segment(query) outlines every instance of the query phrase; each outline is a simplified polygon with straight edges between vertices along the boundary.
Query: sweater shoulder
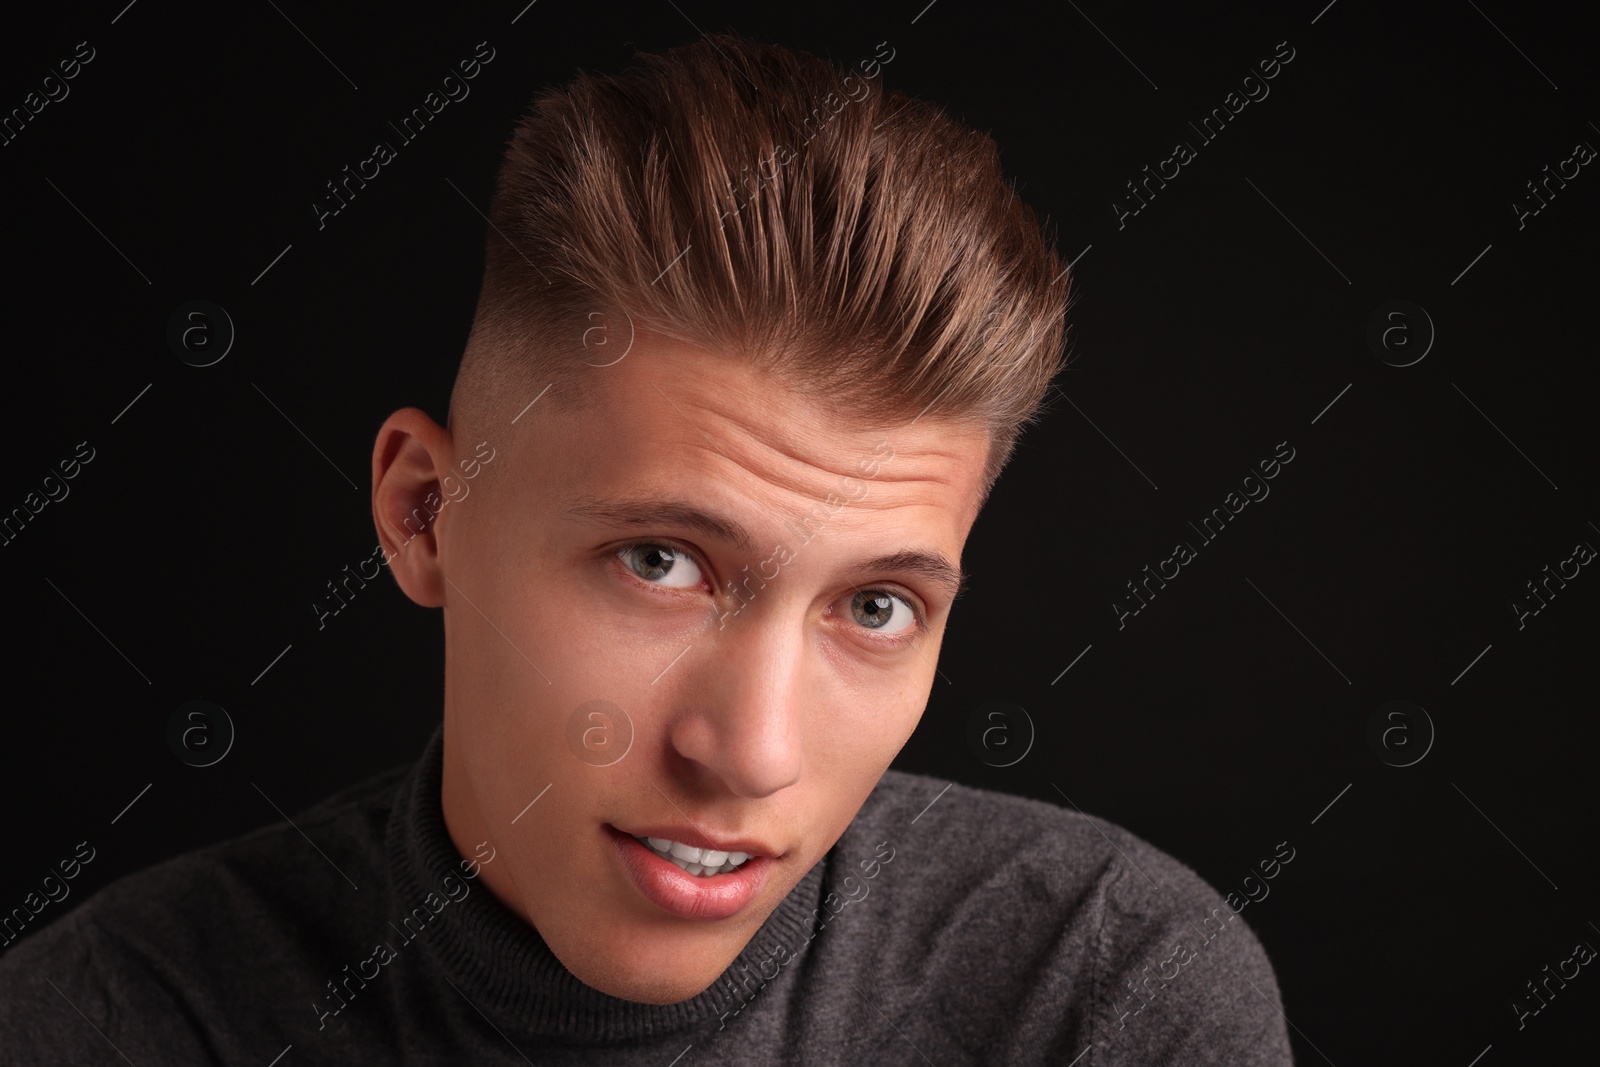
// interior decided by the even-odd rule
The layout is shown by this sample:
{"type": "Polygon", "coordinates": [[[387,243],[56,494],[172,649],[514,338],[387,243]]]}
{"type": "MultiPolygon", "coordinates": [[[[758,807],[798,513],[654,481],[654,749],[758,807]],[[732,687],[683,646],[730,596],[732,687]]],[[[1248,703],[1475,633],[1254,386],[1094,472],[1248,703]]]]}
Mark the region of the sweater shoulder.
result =
{"type": "MultiPolygon", "coordinates": [[[[1058,803],[945,781],[925,774],[888,770],[850,828],[857,833],[902,840],[910,847],[928,847],[961,859],[946,866],[982,874],[980,884],[992,887],[994,878],[1029,886],[1064,903],[1095,887],[1114,890],[1106,900],[1128,914],[1157,913],[1177,907],[1200,907],[1223,902],[1217,892],[1187,865],[1114,821],[1084,813],[1063,795],[1058,803]]],[[[970,884],[970,879],[956,878],[956,885],[970,884]]]]}
{"type": "Polygon", "coordinates": [[[1097,1045],[1096,1063],[1175,1062],[1289,1063],[1275,977],[1259,939],[1216,889],[1180,860],[1118,824],[1078,810],[1064,794],[1060,804],[982,789],[914,773],[887,771],[836,848],[829,889],[844,897],[847,875],[860,882],[861,911],[878,910],[878,919],[859,923],[878,958],[872,965],[880,981],[893,983],[897,974],[920,974],[917,996],[940,1023],[928,1040],[953,1050],[1007,1047],[1062,1051],[1069,1060],[1089,1044],[1097,1045]],[[974,998],[1018,1007],[1003,1030],[992,1029],[974,998]],[[1161,1008],[1134,997],[1135,987],[1152,974],[1165,991],[1161,1008]]]}
{"type": "Polygon", "coordinates": [[[71,1024],[105,1049],[104,1040],[83,1024],[80,1012],[114,1042],[124,1033],[136,1045],[181,1048],[206,1040],[199,1021],[232,1018],[236,1004],[258,1001],[264,975],[315,973],[320,952],[338,952],[355,935],[345,918],[357,901],[382,899],[388,880],[384,841],[393,798],[408,769],[400,766],[345,788],[305,809],[257,829],[179,855],[114,880],[24,936],[0,957],[0,1048],[44,1048],[53,1027],[72,1033],[71,1024]],[[151,1020],[171,1020],[164,1031],[151,1020]]]}
{"type": "Polygon", "coordinates": [[[396,792],[410,765],[392,769],[340,789],[308,807],[279,818],[278,806],[263,793],[263,808],[275,816],[272,821],[250,831],[200,847],[119,878],[86,899],[77,910],[83,920],[101,924],[155,921],[165,931],[174,926],[198,926],[219,921],[217,907],[227,911],[247,904],[282,905],[296,900],[313,901],[344,890],[381,889],[388,876],[383,844],[396,792]]]}

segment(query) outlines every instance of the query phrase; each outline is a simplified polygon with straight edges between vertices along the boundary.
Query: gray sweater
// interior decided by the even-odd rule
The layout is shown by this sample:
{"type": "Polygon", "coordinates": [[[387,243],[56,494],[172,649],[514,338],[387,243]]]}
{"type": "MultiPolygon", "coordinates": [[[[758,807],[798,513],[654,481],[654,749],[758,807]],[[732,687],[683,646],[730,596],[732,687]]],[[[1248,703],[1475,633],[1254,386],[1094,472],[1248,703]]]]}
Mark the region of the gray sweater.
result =
{"type": "Polygon", "coordinates": [[[9,1064],[215,1064],[291,1067],[306,1064],[592,1064],[688,1067],[728,1064],[831,1064],[1274,1065],[1292,1063],[1274,974],[1255,936],[1219,895],[1186,867],[1118,827],[1044,803],[957,785],[889,770],[835,847],[798,883],[714,986],[688,1001],[658,1007],[613,998],[581,983],[554,957],[537,932],[474,880],[482,856],[463,860],[448,836],[440,805],[442,732],[436,732],[419,762],[339,793],[293,819],[303,833],[281,823],[168,861],[113,883],[0,954],[0,1061],[9,1064]]]}

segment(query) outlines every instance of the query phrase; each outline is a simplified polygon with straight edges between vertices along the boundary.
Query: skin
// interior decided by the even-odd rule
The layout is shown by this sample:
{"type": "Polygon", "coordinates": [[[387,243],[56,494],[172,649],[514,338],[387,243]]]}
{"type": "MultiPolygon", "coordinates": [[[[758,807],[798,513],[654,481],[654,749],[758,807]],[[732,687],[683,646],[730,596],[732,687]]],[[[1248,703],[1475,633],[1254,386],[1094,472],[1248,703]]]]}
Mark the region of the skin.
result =
{"type": "Polygon", "coordinates": [[[989,435],[976,424],[932,418],[865,428],[727,358],[642,332],[627,359],[594,372],[592,409],[583,413],[540,404],[510,422],[531,397],[511,396],[485,425],[444,429],[415,407],[396,412],[383,424],[373,455],[373,510],[401,589],[419,605],[444,608],[446,642],[442,810],[454,843],[466,857],[485,839],[497,850],[479,878],[500,903],[532,924],[565,966],[588,985],[619,998],[661,1005],[697,996],[727,968],[783,897],[836,841],[913,731],[927,703],[953,594],[921,573],[861,571],[860,562],[905,548],[930,552],[956,565],[979,509],[989,435]],[[690,825],[716,837],[750,837],[768,844],[776,862],[759,896],[732,918],[710,921],[673,917],[640,894],[619,862],[604,826],[690,825]],[[670,496],[739,522],[752,538],[750,551],[676,521],[619,529],[566,515],[572,497],[670,496]],[[627,755],[607,767],[584,762],[567,743],[568,724],[578,706],[599,698],[623,708],[634,729],[627,755]],[[463,498],[444,505],[426,532],[408,537],[403,523],[482,442],[494,450],[463,498]],[[772,558],[779,545],[793,557],[743,601],[727,588],[772,558]],[[831,515],[807,543],[798,519],[819,504],[831,515]],[[664,570],[651,546],[675,549],[677,560],[664,570]],[[883,610],[862,623],[860,592],[883,610]],[[826,505],[830,494],[855,501],[835,511],[826,505]],[[625,561],[615,550],[640,545],[625,561]]]}

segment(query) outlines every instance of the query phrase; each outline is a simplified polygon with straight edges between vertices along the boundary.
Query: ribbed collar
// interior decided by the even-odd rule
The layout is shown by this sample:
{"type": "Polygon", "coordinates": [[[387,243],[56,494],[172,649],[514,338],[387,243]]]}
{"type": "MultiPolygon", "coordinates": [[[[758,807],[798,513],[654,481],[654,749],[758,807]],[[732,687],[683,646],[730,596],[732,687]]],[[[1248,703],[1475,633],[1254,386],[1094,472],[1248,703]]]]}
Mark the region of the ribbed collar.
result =
{"type": "MultiPolygon", "coordinates": [[[[825,855],[780,903],[725,973],[708,990],[684,1002],[652,1006],[611,996],[586,985],[565,968],[534,927],[500,903],[483,885],[471,881],[469,895],[445,905],[415,942],[430,964],[503,1029],[509,1027],[528,1037],[555,1037],[575,1043],[624,1041],[681,1030],[714,1019],[739,1003],[732,976],[743,967],[746,974],[759,971],[775,940],[797,951],[815,931],[813,912],[821,906],[822,886],[828,859],[825,855]]],[[[443,729],[441,724],[397,792],[387,830],[386,843],[397,920],[438,888],[445,873],[461,873],[461,856],[450,837],[442,812],[443,729]]],[[[452,999],[456,994],[439,981],[439,996],[452,999]]]]}

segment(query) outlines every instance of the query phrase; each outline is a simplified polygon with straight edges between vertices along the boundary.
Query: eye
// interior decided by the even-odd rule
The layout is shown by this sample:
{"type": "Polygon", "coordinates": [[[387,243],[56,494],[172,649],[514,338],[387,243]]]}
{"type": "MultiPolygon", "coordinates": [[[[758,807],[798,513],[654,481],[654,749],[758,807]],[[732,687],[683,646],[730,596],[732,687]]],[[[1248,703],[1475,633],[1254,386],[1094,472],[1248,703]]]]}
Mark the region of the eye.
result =
{"type": "Polygon", "coordinates": [[[855,593],[850,600],[850,614],[855,621],[864,627],[880,634],[899,634],[918,624],[916,612],[907,600],[886,591],[869,589],[855,593]]]}
{"type": "Polygon", "coordinates": [[[699,585],[703,580],[702,572],[696,562],[686,553],[668,546],[652,543],[641,543],[624,546],[616,551],[616,556],[637,576],[646,582],[668,588],[689,588],[699,585]]]}

